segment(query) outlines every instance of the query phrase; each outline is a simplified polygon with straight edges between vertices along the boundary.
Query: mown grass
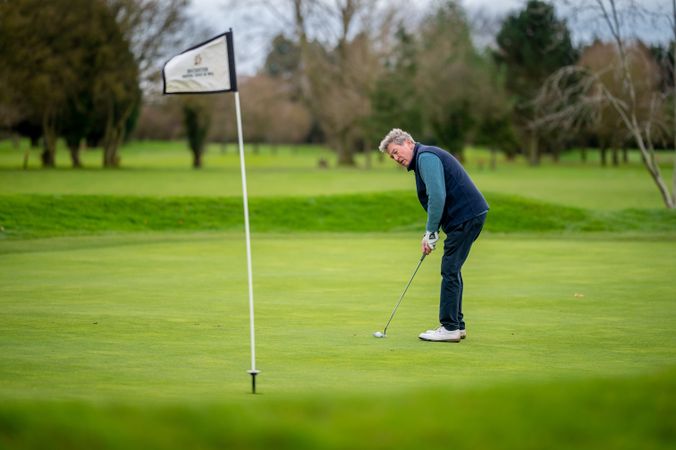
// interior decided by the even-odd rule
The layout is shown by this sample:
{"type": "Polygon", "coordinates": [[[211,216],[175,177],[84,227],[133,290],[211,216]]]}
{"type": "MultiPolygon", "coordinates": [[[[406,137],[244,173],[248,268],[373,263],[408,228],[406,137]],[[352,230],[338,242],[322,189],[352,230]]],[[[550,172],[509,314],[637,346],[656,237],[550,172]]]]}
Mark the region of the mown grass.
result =
{"type": "Polygon", "coordinates": [[[467,167],[493,207],[485,229],[463,271],[469,339],[451,346],[420,343],[416,335],[436,323],[440,252],[427,257],[397,314],[386,339],[376,340],[370,334],[382,328],[417,260],[424,214],[414,195],[412,177],[386,161],[369,169],[334,169],[333,158],[324,148],[285,149],[248,156],[256,311],[259,396],[249,396],[249,333],[239,162],[232,146],[224,156],[211,147],[205,171],[190,171],[188,151],[174,143],[145,143],[123,149],[123,170],[99,171],[99,154],[85,153],[86,170],[66,170],[63,151],[58,170],[17,170],[17,153],[0,141],[0,385],[0,448],[420,448],[442,446],[483,449],[598,448],[671,448],[675,440],[676,320],[672,270],[676,265],[676,215],[662,208],[655,188],[639,164],[606,169],[578,164],[570,154],[561,164],[532,168],[500,161],[497,171],[488,170],[486,152],[470,151],[467,167]],[[317,158],[328,157],[330,170],[317,169],[317,158]]]}
{"type": "MultiPolygon", "coordinates": [[[[672,286],[676,241],[628,239],[619,242],[612,236],[583,240],[561,237],[503,236],[488,234],[479,239],[463,272],[465,283],[465,309],[469,337],[459,345],[431,345],[417,340],[417,334],[434,325],[437,318],[440,253],[436,251],[424,261],[384,340],[372,338],[372,332],[382,329],[419,256],[419,233],[356,233],[286,234],[258,233],[252,241],[256,316],[259,391],[268,396],[294,393],[370,395],[379,391],[392,394],[434,387],[488,387],[496,384],[639,374],[674,365],[676,313],[672,286]]],[[[249,343],[247,281],[242,233],[153,233],[23,240],[4,243],[3,269],[0,273],[0,343],[0,399],[83,399],[89,401],[228,401],[248,392],[249,343]]]]}
{"type": "MultiPolygon", "coordinates": [[[[35,165],[26,171],[20,169],[21,150],[13,150],[6,141],[0,143],[0,194],[160,196],[164,197],[189,196],[225,197],[242,195],[238,155],[232,145],[224,155],[217,145],[210,147],[204,170],[191,170],[189,153],[182,142],[135,142],[123,148],[123,167],[118,170],[100,170],[99,152],[85,152],[86,158],[93,158],[84,170],[68,169],[67,152],[61,151],[62,164],[55,170],[38,170],[39,155],[34,155],[35,165]]],[[[635,151],[631,155],[632,163],[618,167],[600,167],[591,154],[588,164],[580,164],[574,151],[557,164],[545,159],[540,167],[529,167],[521,157],[510,163],[500,157],[496,171],[488,168],[489,154],[483,149],[467,148],[465,165],[482,191],[514,195],[554,203],[591,209],[613,210],[631,208],[664,208],[659,193],[635,151]]],[[[381,160],[373,154],[371,169],[366,169],[365,159],[361,154],[357,159],[358,168],[336,168],[334,154],[325,148],[313,146],[280,147],[275,151],[264,145],[258,154],[247,152],[248,188],[251,197],[287,196],[309,196],[388,192],[414,189],[413,176],[398,168],[389,160],[381,160]],[[329,161],[329,170],[318,168],[317,163],[320,158],[329,161]]],[[[663,152],[663,177],[670,181],[673,169],[672,152],[663,152]]]]}
{"type": "Polygon", "coordinates": [[[418,448],[452,440],[460,448],[669,448],[674,438],[674,369],[676,313],[672,285],[676,253],[673,241],[596,238],[485,235],[479,239],[463,272],[469,338],[459,344],[435,345],[418,341],[417,333],[434,325],[437,311],[439,252],[433,253],[423,264],[384,340],[373,339],[371,333],[382,328],[418,257],[419,233],[254,234],[253,253],[260,397],[248,395],[249,339],[243,233],[149,233],[7,241],[3,245],[0,297],[0,445],[10,448],[418,448]]]}
{"type": "MultiPolygon", "coordinates": [[[[163,231],[226,230],[241,229],[243,223],[242,198],[198,198],[182,197],[170,198],[103,196],[59,196],[18,195],[14,196],[0,196],[0,235],[6,238],[48,236],[117,231],[163,231]]],[[[257,232],[329,231],[376,232],[419,230],[426,217],[413,192],[389,192],[391,193],[285,198],[254,198],[250,200],[250,215],[253,230],[257,232]]],[[[492,209],[486,227],[486,231],[507,233],[514,232],[637,231],[676,232],[676,212],[663,209],[636,209],[617,211],[597,211],[563,206],[501,194],[486,194],[492,209]]]]}

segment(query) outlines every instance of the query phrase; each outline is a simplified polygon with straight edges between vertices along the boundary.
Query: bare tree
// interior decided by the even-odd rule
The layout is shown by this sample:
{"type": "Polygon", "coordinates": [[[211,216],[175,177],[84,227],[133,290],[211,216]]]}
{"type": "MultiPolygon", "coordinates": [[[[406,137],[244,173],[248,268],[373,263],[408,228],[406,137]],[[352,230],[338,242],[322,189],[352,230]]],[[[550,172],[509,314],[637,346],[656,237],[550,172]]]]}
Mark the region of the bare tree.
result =
{"type": "MultiPolygon", "coordinates": [[[[354,165],[354,142],[364,136],[364,124],[371,111],[370,95],[381,67],[378,52],[383,29],[389,29],[386,23],[375,24],[376,0],[337,0],[331,3],[314,0],[293,0],[295,33],[301,49],[301,92],[311,112],[318,120],[327,138],[329,144],[338,154],[338,165],[354,165]],[[313,38],[309,26],[317,21],[325,23],[323,35],[313,38]]],[[[388,23],[392,16],[384,13],[379,19],[388,23]]]]}
{"type": "Polygon", "coordinates": [[[141,83],[144,91],[151,90],[159,80],[161,64],[170,54],[183,46],[187,38],[186,28],[189,24],[187,10],[190,0],[106,0],[122,32],[129,43],[138,65],[141,83]]]}
{"type": "MultiPolygon", "coordinates": [[[[244,2],[233,0],[232,5],[260,13],[267,12],[300,48],[300,66],[295,77],[296,87],[309,111],[320,126],[329,144],[338,154],[338,162],[342,165],[354,165],[355,142],[364,139],[367,119],[371,110],[370,95],[382,66],[381,59],[385,46],[384,37],[393,31],[390,25],[393,16],[390,6],[385,7],[380,0],[257,0],[244,2]]],[[[271,39],[271,27],[259,32],[271,39]]]]}
{"type": "Polygon", "coordinates": [[[241,84],[244,120],[247,125],[245,135],[247,141],[254,143],[254,151],[257,151],[257,143],[266,142],[274,145],[280,143],[298,143],[308,135],[311,123],[308,110],[301,102],[293,99],[293,92],[291,84],[287,81],[264,74],[260,74],[252,77],[245,78],[241,84]]]}
{"type": "MultiPolygon", "coordinates": [[[[662,111],[666,97],[649,85],[655,81],[636,72],[636,67],[646,67],[646,52],[636,50],[641,46],[627,37],[625,31],[627,14],[631,13],[633,18],[640,17],[644,12],[635,1],[625,3],[626,9],[621,9],[616,0],[595,0],[578,7],[587,14],[593,14],[601,21],[612,38],[616,54],[615,63],[602,70],[593,70],[579,65],[563,67],[548,78],[535,101],[538,115],[531,126],[541,128],[553,127],[579,130],[583,127],[599,121],[604,107],[609,107],[618,115],[620,124],[633,139],[640,150],[643,163],[653,179],[667,208],[676,208],[676,175],[670,190],[664,180],[657,160],[654,143],[658,134],[666,128],[673,134],[676,130],[676,121],[666,125],[662,111]],[[614,80],[615,88],[609,85],[609,80],[614,80]]],[[[672,12],[676,18],[676,0],[672,0],[672,12]]],[[[676,169],[676,145],[675,141],[674,165],[676,169]]]]}

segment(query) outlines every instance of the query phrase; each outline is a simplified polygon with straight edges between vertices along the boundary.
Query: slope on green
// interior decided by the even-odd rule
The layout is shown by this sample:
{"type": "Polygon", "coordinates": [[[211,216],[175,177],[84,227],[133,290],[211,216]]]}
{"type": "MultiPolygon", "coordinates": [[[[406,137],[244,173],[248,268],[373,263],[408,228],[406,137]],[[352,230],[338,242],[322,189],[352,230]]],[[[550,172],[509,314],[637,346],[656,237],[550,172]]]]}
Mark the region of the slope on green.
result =
{"type": "MultiPolygon", "coordinates": [[[[198,198],[182,197],[170,198],[103,196],[64,196],[15,195],[0,197],[0,237],[34,237],[54,235],[76,235],[84,232],[198,230],[224,230],[241,229],[243,221],[241,198],[198,198]]],[[[254,198],[250,200],[250,214],[253,230],[258,232],[317,231],[349,231],[378,232],[420,230],[424,221],[424,213],[412,192],[393,192],[389,193],[307,197],[254,198]]],[[[492,208],[485,230],[495,232],[606,231],[647,231],[676,232],[676,212],[663,209],[649,210],[596,211],[562,206],[503,194],[488,193],[487,198],[492,208]]]]}
{"type": "Polygon", "coordinates": [[[418,257],[418,233],[258,234],[253,241],[260,397],[248,395],[248,314],[243,244],[240,233],[154,233],[6,241],[0,280],[0,343],[0,447],[16,449],[41,448],[430,448],[441,442],[453,442],[456,448],[538,449],[543,448],[670,448],[674,441],[676,314],[672,285],[676,254],[674,241],[594,239],[486,235],[477,242],[464,271],[469,339],[459,344],[428,344],[415,337],[436,318],[439,254],[433,253],[420,270],[385,339],[372,339],[371,332],[382,328],[418,257]]]}

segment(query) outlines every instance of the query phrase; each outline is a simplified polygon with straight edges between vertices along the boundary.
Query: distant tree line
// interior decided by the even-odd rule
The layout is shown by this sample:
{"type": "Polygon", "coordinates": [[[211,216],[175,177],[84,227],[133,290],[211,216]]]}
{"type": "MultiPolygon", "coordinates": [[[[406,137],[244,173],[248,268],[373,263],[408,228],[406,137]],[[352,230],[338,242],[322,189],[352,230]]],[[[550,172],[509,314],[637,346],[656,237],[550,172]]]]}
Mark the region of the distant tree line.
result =
{"type": "Polygon", "coordinates": [[[103,149],[102,165],[107,168],[116,167],[120,164],[118,149],[134,128],[140,111],[143,85],[151,80],[157,71],[152,70],[163,48],[182,23],[187,0],[49,0],[2,0],[0,4],[0,128],[29,137],[33,146],[42,145],[42,163],[44,167],[55,167],[56,138],[63,138],[69,148],[73,167],[80,167],[80,148],[99,146],[103,149]]]}
{"type": "MultiPolygon", "coordinates": [[[[532,165],[538,165],[543,154],[558,160],[560,153],[578,147],[585,161],[587,146],[599,147],[602,165],[626,162],[628,147],[638,147],[668,206],[676,202],[660,176],[655,149],[676,147],[676,110],[674,57],[676,34],[669,43],[647,45],[628,32],[623,17],[652,17],[654,25],[674,33],[673,12],[648,11],[638,2],[629,2],[627,11],[620,9],[615,0],[565,0],[574,10],[598,12],[597,22],[607,27],[606,38],[574,46],[567,21],[558,16],[553,3],[533,0],[493,25],[490,45],[476,46],[476,17],[470,17],[457,0],[440,1],[414,18],[402,4],[369,0],[260,0],[255,3],[231,0],[230,6],[258,14],[269,9],[283,31],[270,35],[269,21],[264,29],[269,51],[258,73],[240,77],[245,139],[256,151],[258,144],[324,142],[336,152],[339,165],[355,165],[355,154],[363,152],[369,157],[383,135],[392,127],[408,129],[416,139],[444,147],[461,159],[467,144],[481,145],[510,158],[522,153],[532,165]],[[657,21],[660,14],[672,21],[657,21]]],[[[53,166],[56,138],[61,137],[68,144],[74,167],[78,167],[81,146],[102,146],[104,168],[119,165],[118,147],[130,135],[140,139],[187,139],[196,169],[201,166],[206,141],[228,142],[236,139],[233,105],[228,96],[200,96],[160,97],[154,89],[163,59],[210,33],[189,31],[188,0],[0,0],[0,128],[30,137],[34,144],[42,143],[44,167],[53,166]]]]}
{"type": "MultiPolygon", "coordinates": [[[[266,61],[257,74],[240,79],[246,142],[275,144],[322,141],[337,152],[339,164],[353,166],[355,153],[371,151],[392,126],[408,129],[418,139],[442,146],[462,159],[464,146],[476,143],[511,157],[523,153],[532,165],[538,165],[542,155],[549,155],[556,161],[565,150],[593,146],[601,149],[601,164],[619,164],[626,159],[626,148],[637,144],[629,133],[616,132],[616,120],[608,110],[601,120],[587,122],[572,133],[563,127],[543,127],[539,124],[543,110],[535,101],[549,77],[561,68],[577,65],[603,72],[618,64],[615,42],[598,40],[574,47],[567,21],[557,16],[553,4],[537,0],[528,1],[522,9],[504,18],[494,30],[494,45],[480,48],[473,43],[471,20],[456,0],[441,2],[414,23],[397,10],[372,0],[344,0],[329,4],[315,0],[284,0],[259,3],[289,13],[282,25],[286,31],[271,37],[266,61]],[[316,30],[317,22],[331,31],[329,39],[316,30]]],[[[654,80],[636,93],[646,99],[657,90],[665,94],[673,92],[673,44],[647,46],[637,40],[630,45],[643,56],[635,62],[638,77],[654,80]]],[[[137,136],[145,138],[169,138],[186,135],[181,127],[155,124],[176,124],[181,105],[170,99],[143,108],[137,136]]],[[[227,99],[212,98],[203,109],[218,125],[211,128],[205,139],[215,141],[235,140],[232,112],[227,99]]],[[[673,127],[662,127],[656,147],[672,148],[673,127]]],[[[248,2],[240,2],[243,9],[249,7],[248,2]]]]}

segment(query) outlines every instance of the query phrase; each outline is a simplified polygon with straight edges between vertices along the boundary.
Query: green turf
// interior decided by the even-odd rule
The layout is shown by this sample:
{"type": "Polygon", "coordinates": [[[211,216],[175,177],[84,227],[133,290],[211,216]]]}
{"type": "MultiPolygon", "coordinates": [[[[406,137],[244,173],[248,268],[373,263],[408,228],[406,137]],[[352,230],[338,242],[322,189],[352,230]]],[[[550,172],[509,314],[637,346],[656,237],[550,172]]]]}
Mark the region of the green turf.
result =
{"type": "Polygon", "coordinates": [[[432,344],[419,341],[415,335],[435,323],[438,286],[438,252],[425,261],[385,339],[374,339],[370,333],[381,329],[417,260],[418,234],[254,234],[254,260],[260,397],[247,394],[249,358],[246,281],[241,233],[156,233],[69,237],[5,242],[0,275],[0,346],[0,446],[11,448],[393,448],[421,448],[448,439],[465,448],[669,448],[674,439],[676,312],[672,287],[676,241],[651,240],[649,233],[640,238],[527,237],[485,234],[476,245],[464,272],[468,338],[460,344],[432,344]]]}
{"type": "MultiPolygon", "coordinates": [[[[241,178],[237,153],[231,144],[223,155],[218,145],[211,145],[205,159],[205,168],[199,171],[190,169],[190,155],[181,142],[149,142],[133,143],[122,149],[123,168],[119,170],[101,170],[99,152],[85,152],[85,170],[70,170],[67,152],[61,149],[59,153],[59,170],[40,170],[38,152],[31,155],[31,170],[20,170],[24,150],[13,150],[7,140],[0,143],[0,193],[5,194],[30,194],[180,196],[204,196],[217,197],[241,195],[241,178]]],[[[497,170],[488,170],[488,152],[468,147],[466,166],[476,182],[483,191],[516,195],[559,204],[606,210],[633,208],[662,208],[663,203],[654,183],[641,163],[636,152],[632,152],[632,162],[626,166],[601,168],[594,160],[582,165],[572,154],[556,165],[545,159],[541,167],[529,168],[522,158],[510,164],[500,157],[497,170]]],[[[263,145],[259,154],[254,154],[249,146],[247,154],[248,186],[251,197],[288,196],[313,196],[414,189],[414,178],[388,160],[380,161],[374,154],[371,170],[366,170],[364,156],[358,155],[358,169],[336,169],[335,155],[320,147],[281,147],[275,152],[263,145]],[[329,161],[330,169],[318,169],[317,162],[320,158],[329,161]]],[[[672,152],[661,154],[664,179],[668,182],[673,171],[672,152]]]]}
{"type": "MultiPolygon", "coordinates": [[[[261,390],[270,395],[293,392],[391,392],[433,386],[488,386],[499,383],[636,374],[667,367],[674,362],[676,311],[671,284],[676,263],[676,242],[672,241],[543,239],[486,235],[479,242],[464,273],[469,339],[459,345],[431,345],[417,341],[416,334],[434,325],[437,310],[439,254],[434,254],[422,267],[385,340],[372,339],[371,333],[382,328],[418,256],[418,235],[337,234],[333,235],[256,234],[253,242],[259,362],[262,369],[261,390]]],[[[14,242],[13,252],[3,255],[0,343],[4,344],[0,366],[0,398],[163,399],[224,399],[246,392],[248,357],[246,275],[241,234],[153,235],[64,238],[14,242]]]]}
{"type": "MultiPolygon", "coordinates": [[[[242,198],[199,198],[181,197],[169,198],[102,196],[54,196],[20,195],[16,196],[0,196],[0,238],[19,238],[117,231],[148,231],[241,230],[243,225],[242,198]]],[[[426,216],[412,192],[391,192],[389,193],[286,198],[254,198],[249,201],[252,229],[259,232],[334,231],[371,232],[382,231],[421,230],[426,216]]],[[[501,194],[485,193],[492,208],[485,230],[504,233],[525,232],[573,232],[580,231],[667,232],[676,233],[676,212],[664,209],[639,209],[616,211],[599,211],[568,207],[501,194]]]]}
{"type": "Polygon", "coordinates": [[[415,395],[377,395],[366,398],[353,396],[341,397],[294,396],[269,400],[260,398],[199,407],[180,405],[145,407],[115,404],[98,405],[41,401],[25,403],[8,402],[0,406],[0,444],[13,449],[49,448],[74,450],[95,448],[116,449],[271,449],[420,449],[440,446],[440,442],[453,442],[453,448],[538,450],[543,449],[671,449],[676,438],[676,428],[672,419],[676,413],[676,378],[674,370],[633,377],[550,382],[532,385],[520,384],[475,390],[446,389],[436,390],[427,389],[415,395]]]}
{"type": "MultiPolygon", "coordinates": [[[[361,155],[358,169],[335,169],[335,156],[318,147],[267,149],[247,157],[250,187],[260,396],[249,395],[249,333],[239,165],[232,145],[223,156],[217,146],[210,147],[205,171],[191,171],[187,151],[177,143],[142,143],[123,148],[122,170],[101,171],[98,152],[85,153],[85,171],[67,170],[67,154],[60,150],[58,170],[37,170],[37,153],[31,155],[32,170],[19,170],[22,153],[0,141],[0,446],[6,448],[371,448],[410,448],[441,447],[486,449],[597,448],[671,448],[675,440],[676,316],[673,283],[676,260],[676,215],[662,208],[656,189],[636,159],[625,167],[604,169],[579,164],[571,153],[558,166],[545,161],[540,169],[500,160],[497,172],[487,170],[487,152],[470,149],[466,165],[492,205],[487,226],[463,271],[469,338],[459,344],[431,344],[418,341],[416,334],[436,324],[440,252],[425,260],[385,340],[370,335],[381,330],[416,263],[424,215],[414,196],[412,177],[385,160],[366,171],[361,155]],[[330,170],[317,169],[318,158],[328,159],[330,170]]],[[[665,178],[670,178],[670,159],[664,159],[665,178]]]]}

